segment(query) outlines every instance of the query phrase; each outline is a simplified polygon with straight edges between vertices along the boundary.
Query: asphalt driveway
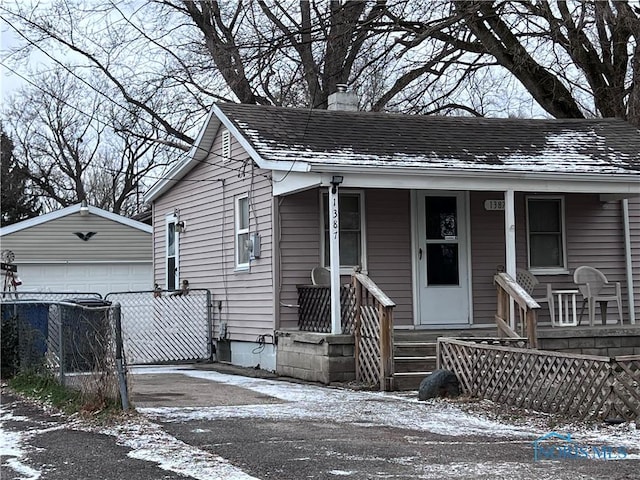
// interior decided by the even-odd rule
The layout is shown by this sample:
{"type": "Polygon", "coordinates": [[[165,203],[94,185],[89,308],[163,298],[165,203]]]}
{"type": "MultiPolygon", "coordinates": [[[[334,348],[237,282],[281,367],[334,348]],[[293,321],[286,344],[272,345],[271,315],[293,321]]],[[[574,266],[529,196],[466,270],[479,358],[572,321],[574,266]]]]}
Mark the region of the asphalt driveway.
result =
{"type": "Polygon", "coordinates": [[[131,400],[140,412],[106,423],[84,418],[64,417],[4,392],[2,404],[2,450],[2,479],[106,479],[127,478],[144,480],[184,478],[209,479],[374,479],[381,478],[408,479],[484,478],[501,479],[635,479],[640,468],[640,434],[630,425],[614,426],[569,424],[557,425],[541,414],[497,415],[495,408],[466,408],[464,403],[447,401],[418,402],[415,394],[385,394],[378,392],[361,392],[288,382],[272,378],[256,378],[267,374],[231,375],[201,367],[181,366],[133,369],[131,400]],[[572,444],[592,452],[607,446],[610,452],[625,452],[620,460],[581,457],[534,460],[534,441],[550,430],[560,428],[562,432],[571,433],[572,444]]]}

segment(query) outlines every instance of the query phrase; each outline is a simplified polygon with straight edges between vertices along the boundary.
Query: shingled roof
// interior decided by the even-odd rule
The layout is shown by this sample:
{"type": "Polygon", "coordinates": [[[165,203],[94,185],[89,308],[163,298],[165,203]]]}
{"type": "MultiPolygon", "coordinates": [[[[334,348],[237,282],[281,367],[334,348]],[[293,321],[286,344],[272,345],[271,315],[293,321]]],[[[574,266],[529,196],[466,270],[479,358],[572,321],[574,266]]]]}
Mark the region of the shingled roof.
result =
{"type": "Polygon", "coordinates": [[[227,103],[216,105],[235,126],[261,158],[269,161],[306,162],[312,165],[322,165],[427,169],[446,169],[513,172],[586,173],[625,175],[640,175],[640,131],[623,120],[613,119],[556,119],[552,120],[451,117],[297,109],[227,103]]]}

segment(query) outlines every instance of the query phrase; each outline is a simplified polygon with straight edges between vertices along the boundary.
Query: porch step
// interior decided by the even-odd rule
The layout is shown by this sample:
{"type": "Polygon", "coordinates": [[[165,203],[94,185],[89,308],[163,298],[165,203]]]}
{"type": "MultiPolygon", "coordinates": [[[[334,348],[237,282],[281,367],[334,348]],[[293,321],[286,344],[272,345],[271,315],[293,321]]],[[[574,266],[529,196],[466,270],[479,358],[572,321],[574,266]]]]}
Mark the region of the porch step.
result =
{"type": "Polygon", "coordinates": [[[418,390],[421,381],[427,376],[431,374],[431,371],[421,371],[417,372],[394,373],[394,382],[395,390],[399,391],[418,390]]]}
{"type": "Polygon", "coordinates": [[[437,349],[437,344],[435,341],[427,342],[409,341],[411,342],[403,342],[394,341],[394,357],[405,357],[428,356],[433,356],[435,357],[437,349]]]}
{"type": "Polygon", "coordinates": [[[436,353],[437,343],[434,341],[402,341],[394,340],[394,366],[395,372],[394,376],[395,390],[413,390],[417,389],[422,379],[431,373],[436,367],[437,360],[436,353]]]}
{"type": "Polygon", "coordinates": [[[398,373],[407,373],[427,371],[433,371],[436,367],[436,356],[414,356],[410,357],[394,357],[394,361],[395,371],[398,373]]]}
{"type": "Polygon", "coordinates": [[[394,377],[395,389],[400,391],[407,390],[417,390],[421,381],[437,368],[437,337],[497,337],[497,329],[468,329],[466,330],[413,330],[409,331],[401,330],[394,331],[394,377]]]}
{"type": "Polygon", "coordinates": [[[407,342],[437,342],[437,337],[495,337],[498,335],[496,327],[488,327],[486,328],[463,329],[453,330],[395,330],[393,333],[394,341],[402,343],[407,342]]]}

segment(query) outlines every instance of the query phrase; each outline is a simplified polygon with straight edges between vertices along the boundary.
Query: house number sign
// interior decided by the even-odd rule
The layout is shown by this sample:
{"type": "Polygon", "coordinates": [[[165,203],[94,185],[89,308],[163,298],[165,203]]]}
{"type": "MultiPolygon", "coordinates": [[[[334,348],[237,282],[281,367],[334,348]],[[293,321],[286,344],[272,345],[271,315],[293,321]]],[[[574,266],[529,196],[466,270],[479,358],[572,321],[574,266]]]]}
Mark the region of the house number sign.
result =
{"type": "Polygon", "coordinates": [[[505,201],[503,200],[485,200],[484,205],[485,210],[490,211],[504,211],[505,209],[505,201]]]}
{"type": "Polygon", "coordinates": [[[333,238],[336,239],[338,238],[339,226],[338,221],[338,215],[337,195],[332,195],[331,216],[331,230],[333,238]]]}

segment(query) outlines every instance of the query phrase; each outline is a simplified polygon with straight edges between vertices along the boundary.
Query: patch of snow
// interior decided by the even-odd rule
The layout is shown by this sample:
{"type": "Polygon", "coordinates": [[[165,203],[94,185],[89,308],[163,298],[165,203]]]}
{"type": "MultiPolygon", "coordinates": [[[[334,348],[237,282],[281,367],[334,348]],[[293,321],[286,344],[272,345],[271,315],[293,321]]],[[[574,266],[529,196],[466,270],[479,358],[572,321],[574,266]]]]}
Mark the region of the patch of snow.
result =
{"type": "MultiPolygon", "coordinates": [[[[529,428],[510,425],[468,414],[454,405],[435,402],[420,402],[415,398],[378,392],[357,392],[310,385],[294,384],[274,380],[250,378],[223,374],[214,371],[190,370],[178,367],[160,367],[153,369],[146,369],[147,373],[180,373],[190,376],[245,388],[289,402],[285,405],[273,404],[186,408],[180,407],[139,408],[141,413],[167,421],[213,420],[231,418],[304,419],[323,420],[329,415],[336,422],[365,424],[372,427],[385,426],[432,432],[437,434],[453,436],[484,435],[535,438],[544,432],[529,428]]],[[[140,370],[134,370],[134,374],[140,374],[140,370]]]]}
{"type": "Polygon", "coordinates": [[[117,443],[132,449],[127,455],[133,458],[156,463],[160,468],[187,476],[199,480],[258,480],[231,464],[223,458],[209,453],[187,444],[164,432],[159,425],[140,418],[138,421],[112,427],[92,429],[92,431],[116,437],[117,443]]]}
{"type": "Polygon", "coordinates": [[[17,474],[16,480],[36,480],[40,478],[41,472],[25,464],[22,460],[26,453],[23,444],[26,437],[26,433],[8,431],[4,429],[4,422],[9,420],[14,421],[22,421],[29,420],[25,417],[19,416],[15,416],[0,404],[0,456],[4,458],[3,466],[5,465],[17,474]]]}
{"type": "MultiPolygon", "coordinates": [[[[189,376],[244,388],[288,402],[284,404],[271,404],[184,408],[163,407],[157,408],[139,408],[140,412],[163,421],[174,422],[236,418],[289,419],[308,419],[321,421],[329,417],[332,421],[371,427],[387,426],[417,431],[426,431],[437,434],[460,438],[475,435],[484,435],[519,442],[534,440],[550,430],[544,423],[515,425],[477,413],[469,413],[454,404],[436,400],[418,401],[416,393],[359,392],[341,389],[238,376],[180,366],[133,368],[135,374],[151,373],[156,374],[180,373],[189,376]]],[[[587,427],[583,423],[563,425],[563,433],[569,433],[579,442],[585,444],[623,446],[636,452],[640,443],[640,433],[635,426],[624,425],[587,427]]],[[[626,458],[636,458],[637,454],[633,453],[626,458]]]]}
{"type": "Polygon", "coordinates": [[[23,463],[16,457],[8,458],[4,464],[19,475],[13,479],[15,480],[37,480],[41,477],[41,472],[23,463]]]}
{"type": "Polygon", "coordinates": [[[468,171],[518,172],[638,174],[629,164],[635,159],[627,153],[615,150],[606,145],[606,139],[594,131],[567,131],[547,136],[545,146],[534,146],[538,151],[521,151],[509,148],[494,154],[474,154],[462,148],[464,155],[457,153],[449,155],[442,153],[430,152],[407,154],[399,152],[390,154],[368,153],[359,153],[348,147],[325,150],[313,150],[305,145],[288,144],[285,149],[280,143],[262,138],[259,132],[243,122],[239,122],[239,126],[255,146],[260,155],[267,160],[287,162],[306,162],[313,165],[351,165],[363,167],[411,168],[414,172],[423,169],[454,169],[468,171]]]}

